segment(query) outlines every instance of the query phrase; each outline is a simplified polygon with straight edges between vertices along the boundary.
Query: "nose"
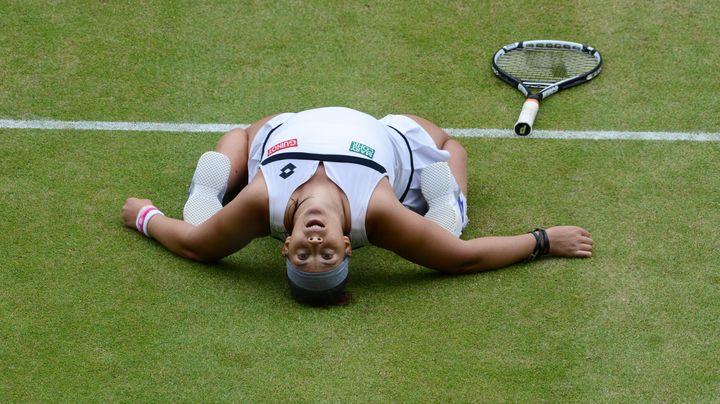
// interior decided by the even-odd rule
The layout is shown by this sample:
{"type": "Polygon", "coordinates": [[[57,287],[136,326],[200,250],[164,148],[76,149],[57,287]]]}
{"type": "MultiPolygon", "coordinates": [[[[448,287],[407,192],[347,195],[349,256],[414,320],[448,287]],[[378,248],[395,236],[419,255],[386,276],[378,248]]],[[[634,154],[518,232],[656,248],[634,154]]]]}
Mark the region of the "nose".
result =
{"type": "Polygon", "coordinates": [[[321,236],[317,235],[310,235],[312,236],[308,237],[308,241],[312,244],[319,244],[323,242],[323,238],[321,236]]]}

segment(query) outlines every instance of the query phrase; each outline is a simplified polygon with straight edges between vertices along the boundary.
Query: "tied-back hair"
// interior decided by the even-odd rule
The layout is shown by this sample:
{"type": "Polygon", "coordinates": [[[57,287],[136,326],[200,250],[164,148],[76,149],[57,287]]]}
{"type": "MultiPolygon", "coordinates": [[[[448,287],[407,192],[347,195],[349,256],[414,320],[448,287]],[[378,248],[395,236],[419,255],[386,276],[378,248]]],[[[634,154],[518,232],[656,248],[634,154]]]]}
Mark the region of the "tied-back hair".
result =
{"type": "Polygon", "coordinates": [[[351,294],[345,290],[347,278],[338,285],[329,289],[318,291],[312,291],[298,286],[288,279],[287,277],[291,295],[298,303],[314,307],[322,307],[339,306],[349,304],[352,298],[351,294]]]}

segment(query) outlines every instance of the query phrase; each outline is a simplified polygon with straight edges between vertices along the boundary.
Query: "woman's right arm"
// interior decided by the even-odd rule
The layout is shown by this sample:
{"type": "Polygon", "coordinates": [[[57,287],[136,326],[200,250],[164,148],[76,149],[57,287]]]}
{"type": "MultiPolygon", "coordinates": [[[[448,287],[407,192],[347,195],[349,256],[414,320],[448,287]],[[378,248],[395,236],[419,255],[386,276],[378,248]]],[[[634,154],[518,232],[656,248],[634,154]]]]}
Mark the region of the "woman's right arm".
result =
{"type": "MultiPolygon", "coordinates": [[[[153,216],[147,225],[148,234],[169,250],[180,256],[197,261],[206,262],[217,260],[238,251],[255,238],[262,237],[269,234],[267,189],[263,177],[259,175],[244,188],[232,202],[199,226],[195,226],[180,220],[158,215],[153,216]]],[[[123,208],[123,220],[126,226],[135,229],[137,213],[144,207],[153,203],[148,199],[128,198],[123,208]]]]}

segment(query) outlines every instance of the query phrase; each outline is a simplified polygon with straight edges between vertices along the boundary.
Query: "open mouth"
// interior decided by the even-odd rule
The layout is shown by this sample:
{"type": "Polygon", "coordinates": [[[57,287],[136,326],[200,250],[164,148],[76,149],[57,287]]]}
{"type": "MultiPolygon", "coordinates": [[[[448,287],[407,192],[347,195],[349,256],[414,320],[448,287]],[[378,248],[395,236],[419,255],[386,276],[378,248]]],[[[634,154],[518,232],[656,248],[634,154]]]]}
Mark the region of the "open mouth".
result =
{"type": "Polygon", "coordinates": [[[306,228],[325,228],[325,226],[320,220],[316,219],[312,219],[306,223],[306,228]]]}

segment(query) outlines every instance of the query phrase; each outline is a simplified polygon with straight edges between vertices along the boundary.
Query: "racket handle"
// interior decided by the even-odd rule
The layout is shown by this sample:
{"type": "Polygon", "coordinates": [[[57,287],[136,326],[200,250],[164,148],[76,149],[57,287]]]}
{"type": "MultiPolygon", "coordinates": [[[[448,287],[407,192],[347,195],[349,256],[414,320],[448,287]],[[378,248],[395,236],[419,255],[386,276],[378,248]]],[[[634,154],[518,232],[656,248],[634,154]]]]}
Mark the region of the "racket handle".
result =
{"type": "Polygon", "coordinates": [[[515,133],[520,136],[525,136],[529,135],[532,131],[532,127],[538,111],[539,107],[539,102],[537,99],[529,98],[524,102],[520,115],[517,122],[515,123],[514,128],[515,133]]]}

